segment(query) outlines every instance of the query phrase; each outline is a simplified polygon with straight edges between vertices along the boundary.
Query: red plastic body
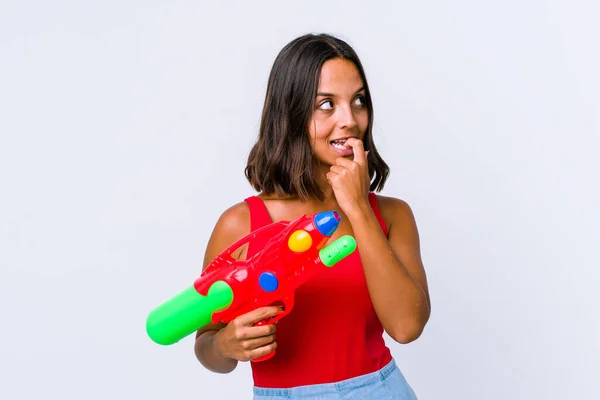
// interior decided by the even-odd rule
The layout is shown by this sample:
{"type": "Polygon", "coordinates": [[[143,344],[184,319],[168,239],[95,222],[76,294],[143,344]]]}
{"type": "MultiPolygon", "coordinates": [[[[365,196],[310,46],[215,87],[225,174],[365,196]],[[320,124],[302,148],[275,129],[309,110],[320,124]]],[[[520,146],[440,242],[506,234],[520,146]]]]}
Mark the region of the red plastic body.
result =
{"type": "MultiPolygon", "coordinates": [[[[222,322],[226,323],[239,316],[262,306],[278,305],[283,307],[283,312],[270,319],[261,321],[255,325],[272,324],[287,315],[294,307],[294,291],[317,272],[327,267],[320,261],[319,250],[323,248],[330,237],[323,234],[316,227],[313,216],[304,215],[291,222],[283,221],[270,224],[251,233],[230,246],[213,260],[194,283],[195,290],[205,296],[212,284],[219,280],[225,281],[233,290],[233,300],[230,306],[213,314],[212,323],[222,322]],[[231,257],[232,253],[240,247],[256,238],[266,236],[271,238],[263,249],[247,260],[237,260],[231,257]],[[306,232],[310,235],[310,247],[304,251],[292,250],[289,245],[291,236],[297,231],[301,231],[306,240],[306,232]],[[276,278],[278,284],[276,289],[265,290],[258,281],[262,273],[268,273],[276,278]]],[[[261,361],[271,358],[276,352],[272,353],[251,361],[261,361]]],[[[304,240],[305,247],[308,241],[304,240]]],[[[290,242],[296,242],[294,238],[290,242]]]]}

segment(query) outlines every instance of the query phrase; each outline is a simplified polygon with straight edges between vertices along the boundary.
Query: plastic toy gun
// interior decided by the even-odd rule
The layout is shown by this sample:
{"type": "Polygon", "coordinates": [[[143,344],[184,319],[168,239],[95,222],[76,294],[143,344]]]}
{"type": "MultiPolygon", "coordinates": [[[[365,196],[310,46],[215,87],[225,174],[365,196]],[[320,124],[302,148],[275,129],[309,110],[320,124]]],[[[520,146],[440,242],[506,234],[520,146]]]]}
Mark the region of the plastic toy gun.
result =
{"type": "MultiPolygon", "coordinates": [[[[212,260],[193,285],[160,305],[149,314],[146,323],[147,333],[154,342],[163,345],[173,344],[209,323],[228,322],[241,315],[263,306],[282,305],[283,311],[271,318],[259,322],[255,325],[271,324],[288,314],[294,306],[294,291],[324,267],[330,267],[349,255],[356,249],[356,243],[353,237],[344,235],[325,247],[326,243],[338,227],[341,220],[340,214],[332,210],[308,216],[304,215],[291,222],[283,221],[270,224],[251,233],[233,244],[212,260]],[[237,260],[231,257],[231,253],[255,238],[270,238],[263,249],[247,260],[237,260]]],[[[274,352],[252,361],[261,361],[273,357],[274,352]]]]}

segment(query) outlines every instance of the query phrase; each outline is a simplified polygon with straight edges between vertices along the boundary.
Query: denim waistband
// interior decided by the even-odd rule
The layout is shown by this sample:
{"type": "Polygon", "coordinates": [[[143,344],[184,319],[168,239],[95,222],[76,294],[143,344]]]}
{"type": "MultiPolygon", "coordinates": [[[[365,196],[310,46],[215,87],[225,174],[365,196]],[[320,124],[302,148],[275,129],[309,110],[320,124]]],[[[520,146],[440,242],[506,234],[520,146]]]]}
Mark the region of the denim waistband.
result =
{"type": "Polygon", "coordinates": [[[283,396],[287,397],[304,396],[315,393],[324,394],[335,394],[351,390],[355,388],[377,383],[386,379],[398,366],[393,358],[390,362],[378,371],[337,382],[331,383],[300,386],[289,388],[266,388],[254,386],[253,389],[255,395],[266,396],[283,396]]]}

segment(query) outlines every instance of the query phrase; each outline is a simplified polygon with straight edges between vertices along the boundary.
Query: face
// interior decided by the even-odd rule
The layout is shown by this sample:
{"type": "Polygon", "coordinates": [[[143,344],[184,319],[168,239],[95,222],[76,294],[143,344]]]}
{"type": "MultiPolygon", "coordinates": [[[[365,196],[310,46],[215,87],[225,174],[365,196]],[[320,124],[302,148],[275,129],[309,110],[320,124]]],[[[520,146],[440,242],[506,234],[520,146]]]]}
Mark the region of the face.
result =
{"type": "Polygon", "coordinates": [[[312,146],[317,158],[326,165],[334,165],[338,157],[352,157],[353,153],[351,147],[345,145],[346,139],[353,137],[363,140],[368,124],[369,115],[365,100],[365,91],[363,87],[363,82],[355,65],[350,61],[336,58],[326,61],[322,67],[315,105],[308,129],[312,146]]]}

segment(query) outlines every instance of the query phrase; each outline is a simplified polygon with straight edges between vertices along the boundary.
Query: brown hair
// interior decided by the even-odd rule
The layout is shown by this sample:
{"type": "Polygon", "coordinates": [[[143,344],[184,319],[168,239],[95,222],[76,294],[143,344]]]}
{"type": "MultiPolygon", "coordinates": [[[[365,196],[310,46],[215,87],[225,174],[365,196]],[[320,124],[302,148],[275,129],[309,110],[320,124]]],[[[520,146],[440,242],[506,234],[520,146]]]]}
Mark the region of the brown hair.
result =
{"type": "Polygon", "coordinates": [[[311,146],[307,128],[313,112],[320,74],[323,64],[328,60],[335,58],[342,58],[353,62],[358,70],[364,84],[366,106],[368,110],[369,122],[364,138],[364,148],[369,151],[368,163],[371,182],[370,191],[382,189],[389,174],[389,168],[377,151],[372,136],[373,110],[370,92],[362,65],[356,52],[344,41],[327,34],[309,34],[294,39],[282,49],[274,62],[269,78],[262,115],[258,139],[249,154],[245,171],[246,177],[255,190],[284,197],[289,196],[297,196],[303,200],[313,196],[323,201],[323,194],[317,183],[313,168],[316,160],[311,146]]]}

